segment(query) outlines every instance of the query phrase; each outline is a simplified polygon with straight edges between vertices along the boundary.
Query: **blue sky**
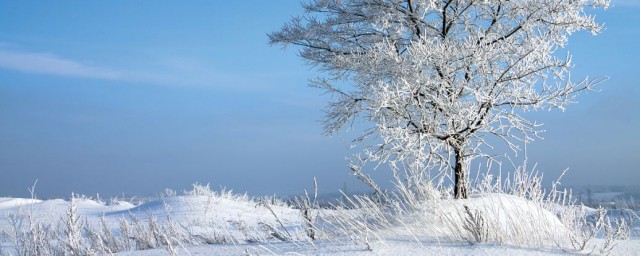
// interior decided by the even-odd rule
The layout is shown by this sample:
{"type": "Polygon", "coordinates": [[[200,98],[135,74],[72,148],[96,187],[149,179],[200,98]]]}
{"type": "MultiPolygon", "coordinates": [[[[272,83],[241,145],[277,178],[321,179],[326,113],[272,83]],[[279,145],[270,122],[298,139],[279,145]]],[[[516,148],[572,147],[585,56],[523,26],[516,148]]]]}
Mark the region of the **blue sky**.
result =
{"type": "MultiPolygon", "coordinates": [[[[297,57],[295,48],[268,47],[266,33],[279,29],[290,17],[302,13],[297,1],[102,1],[0,1],[0,153],[0,196],[28,196],[27,188],[37,179],[39,195],[45,197],[67,196],[72,192],[87,194],[151,194],[161,192],[164,188],[185,189],[195,182],[206,183],[256,195],[298,193],[312,184],[312,177],[317,176],[322,191],[332,192],[346,185],[355,189],[364,187],[348,173],[345,158],[350,152],[343,140],[322,135],[321,119],[323,106],[328,99],[321,91],[306,87],[307,79],[320,75],[297,57]]],[[[530,117],[545,124],[545,140],[531,145],[529,157],[548,178],[556,178],[564,168],[572,168],[563,180],[569,185],[604,184],[640,185],[640,169],[640,95],[637,76],[640,39],[640,5],[634,1],[619,1],[606,12],[598,12],[598,20],[606,22],[607,30],[595,37],[583,32],[573,36],[568,49],[574,54],[575,77],[605,75],[612,78],[602,86],[602,92],[584,95],[564,113],[558,111],[533,113],[530,117]]]]}

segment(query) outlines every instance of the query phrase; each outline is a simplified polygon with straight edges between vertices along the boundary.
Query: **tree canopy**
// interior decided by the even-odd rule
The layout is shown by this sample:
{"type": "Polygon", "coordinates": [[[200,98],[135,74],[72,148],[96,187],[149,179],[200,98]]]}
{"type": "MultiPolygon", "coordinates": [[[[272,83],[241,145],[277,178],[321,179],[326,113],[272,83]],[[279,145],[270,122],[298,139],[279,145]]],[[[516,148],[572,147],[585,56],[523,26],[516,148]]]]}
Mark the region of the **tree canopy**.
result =
{"type": "Polygon", "coordinates": [[[583,30],[596,34],[603,28],[587,10],[594,8],[607,8],[610,1],[604,0],[316,0],[303,4],[306,14],[292,19],[279,31],[269,34],[271,44],[300,46],[300,56],[324,72],[326,76],[312,81],[311,85],[327,90],[335,96],[328,106],[324,129],[329,133],[336,133],[359,117],[372,124],[364,135],[353,141],[365,145],[363,152],[354,157],[352,168],[359,177],[369,183],[374,184],[361,170],[366,162],[389,163],[393,171],[406,173],[406,186],[420,186],[434,171],[440,174],[453,173],[455,198],[466,198],[469,162],[482,154],[481,147],[486,144],[487,135],[499,137],[513,150],[537,137],[538,124],[523,117],[522,110],[561,109],[571,103],[579,92],[589,90],[602,79],[574,81],[571,77],[571,54],[559,55],[560,49],[566,46],[572,33],[583,30]],[[367,140],[371,136],[379,136],[377,141],[367,140]]]}

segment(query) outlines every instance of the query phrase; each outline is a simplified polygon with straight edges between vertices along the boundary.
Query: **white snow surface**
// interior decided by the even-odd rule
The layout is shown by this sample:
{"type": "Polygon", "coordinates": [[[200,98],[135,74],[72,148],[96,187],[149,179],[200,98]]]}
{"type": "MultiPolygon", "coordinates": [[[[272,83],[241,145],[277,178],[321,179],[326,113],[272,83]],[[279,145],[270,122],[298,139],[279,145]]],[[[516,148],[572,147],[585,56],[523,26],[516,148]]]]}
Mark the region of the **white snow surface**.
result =
{"type": "MultiPolygon", "coordinates": [[[[209,227],[218,227],[237,237],[247,236],[246,231],[256,232],[259,223],[267,223],[277,227],[280,220],[288,231],[304,229],[304,223],[299,210],[283,205],[272,205],[270,210],[252,200],[232,197],[187,195],[170,197],[136,205],[125,202],[104,203],[89,199],[76,199],[78,212],[89,225],[96,225],[103,216],[115,231],[120,219],[134,216],[144,221],[151,216],[158,219],[170,217],[184,225],[189,225],[194,232],[207,232],[209,227]],[[243,232],[239,226],[249,227],[243,232]],[[275,218],[273,213],[280,219],[275,218]]],[[[491,243],[470,245],[464,242],[438,241],[438,234],[434,234],[434,239],[414,239],[400,236],[371,241],[371,251],[362,243],[356,244],[346,238],[324,239],[313,241],[283,242],[278,241],[250,243],[246,242],[234,242],[230,244],[198,245],[175,246],[179,255],[369,255],[577,255],[587,254],[591,251],[580,252],[568,251],[551,247],[540,248],[530,247],[525,248],[491,243]]],[[[562,234],[565,230],[555,215],[523,199],[512,196],[493,194],[464,200],[456,200],[443,205],[439,211],[425,213],[430,218],[437,218],[439,214],[449,213],[449,218],[454,219],[465,205],[471,209],[488,213],[488,222],[508,229],[509,217],[505,212],[514,211],[520,212],[524,218],[538,219],[524,225],[535,225],[539,228],[562,234]]],[[[31,214],[34,221],[46,224],[57,225],[69,207],[69,202],[61,199],[47,200],[16,198],[0,198],[0,234],[11,231],[8,215],[13,214],[31,214]]],[[[610,255],[640,255],[640,240],[635,237],[617,245],[610,255]]],[[[151,255],[168,255],[167,249],[160,248],[140,251],[128,251],[115,254],[136,256],[151,255]]],[[[4,254],[11,253],[11,242],[0,238],[4,254]]],[[[597,238],[595,243],[603,243],[597,238]]],[[[425,220],[424,216],[416,220],[425,220]]]]}
{"type": "Polygon", "coordinates": [[[14,198],[10,198],[0,197],[0,211],[12,208],[29,205],[29,204],[40,203],[43,201],[35,199],[14,198]]]}

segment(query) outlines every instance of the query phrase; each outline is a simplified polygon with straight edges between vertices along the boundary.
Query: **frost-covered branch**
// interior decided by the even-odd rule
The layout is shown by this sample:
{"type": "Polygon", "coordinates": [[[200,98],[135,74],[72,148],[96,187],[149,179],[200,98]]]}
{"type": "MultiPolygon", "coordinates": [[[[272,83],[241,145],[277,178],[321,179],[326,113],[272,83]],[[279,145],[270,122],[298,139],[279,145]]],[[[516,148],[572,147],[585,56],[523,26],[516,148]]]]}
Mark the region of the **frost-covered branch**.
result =
{"type": "Polygon", "coordinates": [[[505,141],[511,149],[518,150],[518,141],[528,142],[538,137],[538,124],[527,120],[522,115],[523,111],[543,109],[564,109],[580,92],[592,90],[603,78],[575,82],[571,78],[571,54],[561,58],[557,56],[568,41],[569,36],[578,31],[588,31],[596,35],[603,27],[586,10],[608,7],[609,0],[487,0],[315,0],[303,5],[308,14],[293,19],[279,31],[269,34],[271,44],[300,46],[300,56],[327,73],[329,78],[313,81],[312,86],[322,88],[335,97],[329,104],[325,121],[326,133],[336,133],[359,117],[369,122],[369,134],[354,140],[365,147],[361,159],[417,168],[410,173],[424,174],[425,169],[441,172],[445,168],[450,168],[456,177],[456,197],[466,198],[465,182],[470,161],[482,153],[477,151],[485,144],[484,135],[494,135],[505,141]]]}

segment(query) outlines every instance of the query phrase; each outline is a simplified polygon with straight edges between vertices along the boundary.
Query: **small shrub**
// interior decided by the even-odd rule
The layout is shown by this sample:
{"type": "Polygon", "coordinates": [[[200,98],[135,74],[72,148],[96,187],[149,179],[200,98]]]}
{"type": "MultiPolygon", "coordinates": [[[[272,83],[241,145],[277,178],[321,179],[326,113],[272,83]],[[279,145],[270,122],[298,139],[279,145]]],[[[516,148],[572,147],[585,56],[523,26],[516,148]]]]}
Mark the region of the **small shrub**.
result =
{"type": "Polygon", "coordinates": [[[466,237],[465,237],[470,244],[477,243],[482,243],[488,241],[489,230],[486,222],[479,210],[472,211],[469,207],[465,205],[464,208],[466,214],[464,219],[463,226],[467,233],[466,237]]]}

